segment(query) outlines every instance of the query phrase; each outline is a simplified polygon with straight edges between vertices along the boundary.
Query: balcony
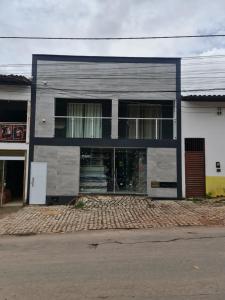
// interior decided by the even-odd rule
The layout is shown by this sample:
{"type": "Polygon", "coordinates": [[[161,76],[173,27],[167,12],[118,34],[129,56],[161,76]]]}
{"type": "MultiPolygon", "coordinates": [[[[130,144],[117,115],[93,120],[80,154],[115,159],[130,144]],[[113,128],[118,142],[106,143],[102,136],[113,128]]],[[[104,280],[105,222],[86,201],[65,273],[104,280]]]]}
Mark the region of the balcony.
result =
{"type": "Polygon", "coordinates": [[[18,123],[8,122],[0,122],[0,142],[18,142],[16,143],[26,142],[26,123],[16,122],[18,123]]]}
{"type": "Polygon", "coordinates": [[[55,137],[68,138],[111,138],[111,117],[88,117],[66,116],[55,116],[55,137]]]}
{"type": "Polygon", "coordinates": [[[118,102],[118,111],[114,111],[112,120],[112,111],[111,102],[108,100],[97,100],[93,102],[81,100],[76,101],[72,99],[56,99],[55,106],[55,138],[76,138],[83,139],[87,138],[94,139],[109,139],[113,138],[126,139],[139,139],[158,140],[167,139],[169,140],[176,139],[176,121],[174,111],[174,105],[173,101],[145,101],[123,100],[118,102]]]}
{"type": "Polygon", "coordinates": [[[176,120],[172,118],[119,118],[118,124],[119,132],[119,138],[134,139],[153,139],[157,140],[162,139],[175,139],[174,131],[175,133],[176,120]]]}
{"type": "Polygon", "coordinates": [[[123,100],[119,102],[118,134],[119,139],[142,139],[155,140],[170,139],[168,140],[176,139],[176,121],[174,113],[174,105],[173,101],[145,101],[141,100],[133,101],[123,100]]]}

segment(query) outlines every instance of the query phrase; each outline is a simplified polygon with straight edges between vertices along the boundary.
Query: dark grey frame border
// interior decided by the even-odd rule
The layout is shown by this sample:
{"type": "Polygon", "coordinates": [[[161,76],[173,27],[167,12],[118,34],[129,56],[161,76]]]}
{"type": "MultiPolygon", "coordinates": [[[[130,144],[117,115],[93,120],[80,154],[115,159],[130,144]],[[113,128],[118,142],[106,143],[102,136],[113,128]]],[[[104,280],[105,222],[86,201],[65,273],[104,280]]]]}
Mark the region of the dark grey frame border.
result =
{"type": "Polygon", "coordinates": [[[34,145],[53,145],[57,146],[62,145],[67,146],[76,145],[89,147],[87,146],[116,147],[135,147],[137,148],[146,147],[162,148],[160,147],[171,148],[177,148],[177,198],[182,199],[182,164],[181,141],[181,58],[149,57],[124,57],[102,56],[75,56],[59,55],[37,54],[32,55],[32,72],[31,95],[30,137],[28,170],[28,180],[27,203],[29,203],[30,181],[30,176],[31,162],[33,161],[34,153],[34,145]],[[114,63],[163,63],[167,64],[172,63],[176,63],[176,96],[177,110],[176,108],[177,116],[177,140],[146,140],[100,139],[66,139],[48,138],[34,138],[35,130],[35,122],[36,100],[37,69],[37,60],[52,61],[83,62],[114,63]]]}
{"type": "Polygon", "coordinates": [[[38,60],[50,61],[54,61],[79,62],[100,62],[104,63],[108,62],[117,63],[166,63],[177,63],[181,59],[177,57],[166,58],[168,57],[132,57],[110,56],[81,56],[65,55],[61,55],[39,54],[33,54],[33,62],[37,63],[38,60]]]}
{"type": "Polygon", "coordinates": [[[225,95],[192,95],[188,96],[182,96],[182,101],[187,102],[195,103],[204,102],[209,102],[214,103],[225,102],[225,95]]]}
{"type": "Polygon", "coordinates": [[[30,192],[30,186],[31,168],[31,162],[33,161],[34,149],[34,140],[35,124],[35,120],[36,100],[36,93],[37,73],[37,57],[34,55],[32,55],[32,72],[31,91],[31,103],[30,122],[30,135],[29,152],[28,171],[28,176],[27,195],[27,204],[29,204],[30,192]]]}
{"type": "Polygon", "coordinates": [[[179,60],[176,65],[176,93],[177,113],[177,197],[178,199],[182,199],[182,143],[181,116],[181,60],[179,60]]]}
{"type": "Polygon", "coordinates": [[[100,146],[101,147],[128,147],[145,148],[149,147],[160,148],[164,147],[167,148],[176,148],[177,146],[177,141],[175,140],[155,140],[139,139],[135,140],[129,139],[104,139],[92,138],[94,139],[88,138],[35,138],[34,141],[35,141],[35,145],[68,146],[94,147],[100,146]]]}

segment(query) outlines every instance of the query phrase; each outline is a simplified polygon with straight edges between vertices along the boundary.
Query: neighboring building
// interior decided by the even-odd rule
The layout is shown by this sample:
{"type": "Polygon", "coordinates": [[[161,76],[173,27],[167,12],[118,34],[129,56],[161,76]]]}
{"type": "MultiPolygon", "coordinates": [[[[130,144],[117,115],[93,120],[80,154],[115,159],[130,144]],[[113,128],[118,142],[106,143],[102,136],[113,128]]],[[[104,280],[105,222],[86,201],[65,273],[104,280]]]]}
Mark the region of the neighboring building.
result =
{"type": "Polygon", "coordinates": [[[182,127],[183,169],[183,197],[193,197],[218,196],[225,195],[225,142],[224,138],[225,118],[225,96],[209,96],[211,95],[203,96],[190,95],[182,98],[182,127]]]}
{"type": "Polygon", "coordinates": [[[28,164],[29,136],[29,124],[30,102],[30,87],[31,83],[30,80],[23,76],[9,75],[0,75],[0,205],[12,204],[12,202],[21,202],[21,204],[27,200],[28,164]]]}
{"type": "Polygon", "coordinates": [[[46,55],[33,55],[33,77],[31,107],[30,174],[29,204],[64,203],[68,202],[80,193],[102,193],[141,194],[148,195],[154,198],[182,198],[181,163],[180,84],[180,59],[174,58],[146,58],[62,56],[46,55]],[[47,179],[47,192],[45,189],[47,179]]]}

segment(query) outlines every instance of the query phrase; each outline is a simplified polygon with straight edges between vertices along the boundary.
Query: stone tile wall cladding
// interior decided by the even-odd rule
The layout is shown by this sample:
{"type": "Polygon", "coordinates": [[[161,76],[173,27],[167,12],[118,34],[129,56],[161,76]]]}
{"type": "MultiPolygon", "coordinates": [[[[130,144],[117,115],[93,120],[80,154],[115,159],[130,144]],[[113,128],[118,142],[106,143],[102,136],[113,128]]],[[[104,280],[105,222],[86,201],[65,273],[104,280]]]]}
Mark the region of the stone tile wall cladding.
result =
{"type": "MultiPolygon", "coordinates": [[[[47,162],[48,169],[47,178],[47,195],[54,196],[75,196],[79,194],[80,159],[80,147],[72,146],[34,146],[34,161],[39,162],[47,162]]],[[[176,165],[176,149],[164,148],[147,148],[147,192],[150,197],[160,197],[177,198],[177,188],[152,188],[151,185],[152,181],[173,182],[177,182],[176,165]]]]}
{"type": "Polygon", "coordinates": [[[177,198],[177,188],[152,188],[151,185],[152,181],[163,182],[177,182],[177,164],[176,149],[170,148],[148,148],[147,151],[147,191],[149,196],[154,197],[160,197],[177,198]]]}
{"type": "Polygon", "coordinates": [[[73,196],[79,194],[79,183],[80,161],[80,147],[70,146],[34,146],[34,162],[47,162],[47,195],[54,196],[73,196]]]}

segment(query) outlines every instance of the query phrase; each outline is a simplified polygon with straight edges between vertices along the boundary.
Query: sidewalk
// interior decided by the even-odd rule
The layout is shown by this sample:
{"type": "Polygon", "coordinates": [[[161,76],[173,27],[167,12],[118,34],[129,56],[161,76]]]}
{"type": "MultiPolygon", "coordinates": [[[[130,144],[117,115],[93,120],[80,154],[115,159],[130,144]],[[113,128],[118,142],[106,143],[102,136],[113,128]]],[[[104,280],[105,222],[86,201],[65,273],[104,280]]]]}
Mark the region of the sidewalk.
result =
{"type": "Polygon", "coordinates": [[[119,196],[112,199],[107,199],[107,196],[101,196],[98,200],[85,197],[82,200],[84,204],[83,209],[76,209],[72,206],[28,206],[0,220],[0,234],[4,235],[8,234],[13,235],[25,235],[43,233],[58,233],[73,232],[83,230],[120,229],[132,229],[163,228],[181,226],[225,225],[225,205],[221,206],[217,206],[209,204],[196,204],[190,201],[150,201],[146,198],[142,197],[119,196]]]}
{"type": "Polygon", "coordinates": [[[22,205],[18,206],[8,206],[0,207],[0,219],[1,219],[5,217],[10,215],[11,214],[16,212],[22,208],[22,205]]]}

